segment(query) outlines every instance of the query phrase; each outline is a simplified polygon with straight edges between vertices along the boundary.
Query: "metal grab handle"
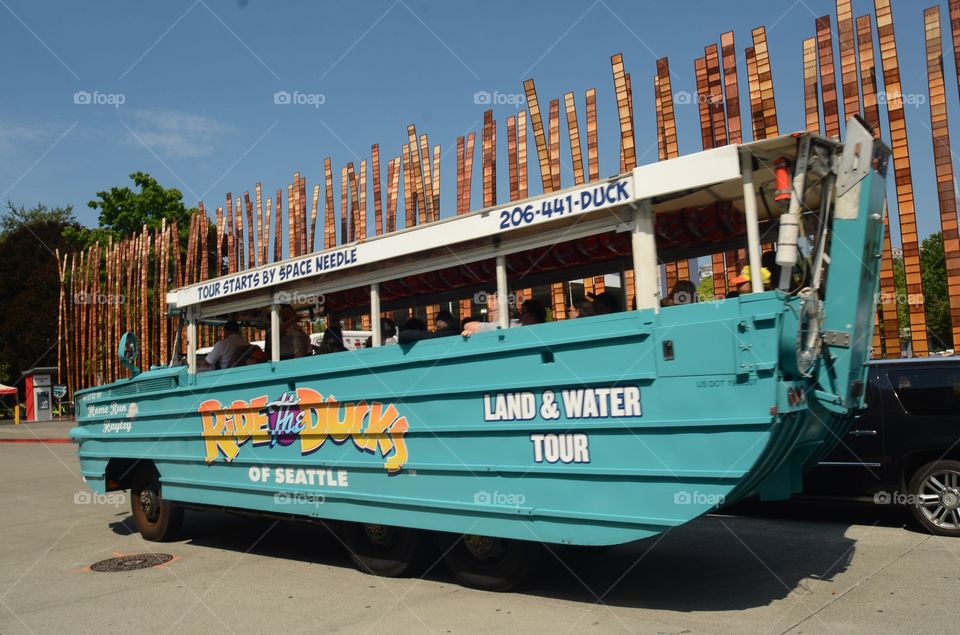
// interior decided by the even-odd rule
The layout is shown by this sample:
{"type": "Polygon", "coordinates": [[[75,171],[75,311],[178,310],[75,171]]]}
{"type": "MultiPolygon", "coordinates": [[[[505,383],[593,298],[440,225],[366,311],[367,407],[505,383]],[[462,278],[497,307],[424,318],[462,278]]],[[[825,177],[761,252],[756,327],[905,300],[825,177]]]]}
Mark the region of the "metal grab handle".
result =
{"type": "Polygon", "coordinates": [[[874,436],[878,434],[877,430],[853,430],[848,433],[850,435],[859,437],[864,436],[874,436]]]}

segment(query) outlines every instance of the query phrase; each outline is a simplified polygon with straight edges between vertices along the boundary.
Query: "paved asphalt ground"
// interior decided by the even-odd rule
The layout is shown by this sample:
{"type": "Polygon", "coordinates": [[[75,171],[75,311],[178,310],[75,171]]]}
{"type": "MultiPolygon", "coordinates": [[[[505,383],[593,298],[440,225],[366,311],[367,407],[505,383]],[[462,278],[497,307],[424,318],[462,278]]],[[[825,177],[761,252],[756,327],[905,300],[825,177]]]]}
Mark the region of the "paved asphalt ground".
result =
{"type": "Polygon", "coordinates": [[[763,507],[746,515],[708,516],[659,537],[606,550],[556,548],[546,553],[534,578],[517,593],[497,594],[462,588],[439,566],[422,579],[379,579],[354,571],[343,547],[320,527],[232,516],[215,512],[187,512],[184,541],[162,544],[146,543],[133,533],[126,493],[93,498],[79,478],[74,448],[71,444],[7,443],[10,438],[62,438],[68,425],[44,424],[19,430],[0,424],[0,633],[159,633],[290,632],[413,633],[527,632],[532,633],[787,633],[958,632],[957,602],[960,597],[960,540],[939,539],[910,529],[906,515],[893,508],[798,505],[763,507]],[[161,551],[175,556],[168,565],[125,573],[95,573],[88,566],[113,555],[161,551]]]}

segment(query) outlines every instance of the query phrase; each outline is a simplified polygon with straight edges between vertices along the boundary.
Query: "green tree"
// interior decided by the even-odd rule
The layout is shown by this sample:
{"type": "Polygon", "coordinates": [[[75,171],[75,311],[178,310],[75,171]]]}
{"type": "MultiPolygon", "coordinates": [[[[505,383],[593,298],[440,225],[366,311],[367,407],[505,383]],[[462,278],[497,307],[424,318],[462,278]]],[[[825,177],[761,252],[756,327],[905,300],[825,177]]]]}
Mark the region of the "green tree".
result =
{"type": "Polygon", "coordinates": [[[942,234],[938,232],[924,239],[920,248],[920,259],[928,340],[931,351],[940,351],[953,347],[951,328],[951,322],[943,239],[942,234]]]}
{"type": "Polygon", "coordinates": [[[99,225],[97,229],[78,232],[76,240],[88,246],[98,240],[104,245],[110,236],[116,241],[140,231],[145,224],[151,230],[157,230],[164,219],[177,222],[182,246],[185,246],[189,230],[189,216],[196,208],[189,208],[184,204],[182,192],[175,188],[164,188],[149,174],[142,172],[135,172],[129,175],[140,191],[135,191],[129,187],[113,187],[108,191],[97,192],[97,199],[88,202],[89,207],[99,211],[99,225]]]}
{"type": "Polygon", "coordinates": [[[896,303],[898,322],[901,338],[907,340],[911,339],[909,330],[906,326],[910,324],[909,315],[909,309],[907,301],[907,297],[905,273],[905,268],[902,256],[893,256],[893,267],[896,297],[896,303]]]}
{"type": "Polygon", "coordinates": [[[0,219],[0,239],[13,232],[32,226],[41,226],[47,223],[54,223],[66,226],[76,226],[76,221],[73,214],[72,206],[60,207],[51,209],[41,203],[31,208],[15,205],[8,200],[6,213],[0,219]]]}
{"type": "Polygon", "coordinates": [[[80,230],[70,206],[50,209],[41,204],[28,209],[8,202],[6,211],[0,221],[0,301],[3,313],[0,317],[0,382],[11,384],[19,379],[21,372],[37,365],[55,365],[59,292],[59,271],[55,253],[58,249],[61,255],[77,246],[65,236],[65,230],[80,230]]]}
{"type": "Polygon", "coordinates": [[[715,300],[715,295],[714,280],[712,276],[702,277],[697,288],[697,302],[705,302],[715,300]]]}

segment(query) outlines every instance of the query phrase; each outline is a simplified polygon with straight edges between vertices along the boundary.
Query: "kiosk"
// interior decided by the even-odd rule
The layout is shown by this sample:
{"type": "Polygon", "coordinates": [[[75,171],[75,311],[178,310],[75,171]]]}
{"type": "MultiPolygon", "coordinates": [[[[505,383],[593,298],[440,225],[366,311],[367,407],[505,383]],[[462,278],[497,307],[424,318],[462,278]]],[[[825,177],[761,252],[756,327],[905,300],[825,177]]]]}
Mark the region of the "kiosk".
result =
{"type": "Polygon", "coordinates": [[[25,383],[26,421],[48,421],[53,419],[52,398],[52,377],[57,371],[57,367],[35,367],[23,373],[25,383]]]}

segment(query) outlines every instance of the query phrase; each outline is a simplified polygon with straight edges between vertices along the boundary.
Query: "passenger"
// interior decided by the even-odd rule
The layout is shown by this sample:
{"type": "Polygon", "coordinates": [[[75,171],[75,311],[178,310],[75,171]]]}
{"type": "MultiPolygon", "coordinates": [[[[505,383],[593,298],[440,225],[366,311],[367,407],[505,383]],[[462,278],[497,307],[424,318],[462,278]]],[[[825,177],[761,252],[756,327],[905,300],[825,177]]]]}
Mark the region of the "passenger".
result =
{"type": "Polygon", "coordinates": [[[427,326],[425,322],[415,317],[413,317],[408,319],[400,329],[401,332],[407,330],[423,331],[427,331],[427,326]]]}
{"type": "MultiPolygon", "coordinates": [[[[750,267],[746,266],[741,271],[739,275],[730,281],[730,287],[734,289],[738,295],[746,294],[752,292],[750,267]]],[[[769,287],[772,277],[770,270],[765,267],[761,267],[761,275],[765,290],[769,287]]],[[[732,297],[728,293],[727,298],[732,297]]]]}
{"type": "Polygon", "coordinates": [[[279,352],[281,360],[306,356],[311,353],[310,338],[299,325],[299,318],[292,306],[285,304],[280,308],[280,337],[279,352]]]}
{"type": "MultiPolygon", "coordinates": [[[[521,306],[519,321],[511,320],[508,327],[537,324],[546,322],[546,309],[542,303],[533,299],[524,302],[521,306]]],[[[461,331],[461,335],[469,338],[472,334],[496,330],[498,327],[498,322],[485,322],[471,321],[464,324],[461,331]]]]}
{"type": "Polygon", "coordinates": [[[388,345],[397,344],[397,334],[398,330],[395,321],[390,318],[383,318],[380,320],[381,338],[381,343],[384,345],[388,345]]]}
{"type": "Polygon", "coordinates": [[[398,343],[408,343],[426,339],[431,339],[456,335],[458,333],[454,325],[455,323],[452,314],[447,310],[440,310],[435,317],[435,331],[431,333],[427,331],[422,321],[412,318],[406,323],[399,333],[398,338],[398,343]],[[415,319],[418,324],[415,324],[416,327],[423,325],[423,329],[417,328],[408,328],[415,319]]]}
{"type": "MultiPolygon", "coordinates": [[[[393,320],[389,318],[381,318],[380,324],[381,334],[381,345],[390,345],[397,344],[397,328],[393,320]]],[[[373,348],[373,340],[372,336],[367,338],[364,344],[364,348],[373,348]]]]}
{"type": "Polygon", "coordinates": [[[695,285],[689,280],[678,280],[675,284],[668,297],[663,304],[665,306],[673,306],[691,304],[697,302],[697,290],[695,285]]]}
{"type": "Polygon", "coordinates": [[[590,317],[596,315],[595,308],[590,298],[585,298],[574,304],[571,311],[573,318],[581,318],[590,317]]]}
{"type": "Polygon", "coordinates": [[[237,321],[231,320],[224,324],[224,337],[214,345],[213,349],[205,357],[206,365],[211,369],[225,369],[230,368],[238,362],[240,357],[250,345],[241,334],[237,321]]]}
{"type": "Polygon", "coordinates": [[[521,306],[520,315],[520,322],[524,325],[538,324],[546,322],[546,308],[542,303],[534,299],[526,300],[521,306]]]}
{"type": "Polygon", "coordinates": [[[269,357],[264,350],[264,349],[257,345],[250,345],[248,353],[244,362],[245,365],[252,365],[264,362],[269,361],[269,357]]]}
{"type": "Polygon", "coordinates": [[[325,329],[320,343],[317,348],[317,354],[325,354],[329,353],[342,352],[347,350],[343,342],[343,338],[342,327],[338,326],[330,326],[325,329]]]}
{"type": "Polygon", "coordinates": [[[612,292],[606,291],[592,297],[592,308],[595,315],[602,315],[621,311],[619,299],[612,292]]]}

